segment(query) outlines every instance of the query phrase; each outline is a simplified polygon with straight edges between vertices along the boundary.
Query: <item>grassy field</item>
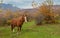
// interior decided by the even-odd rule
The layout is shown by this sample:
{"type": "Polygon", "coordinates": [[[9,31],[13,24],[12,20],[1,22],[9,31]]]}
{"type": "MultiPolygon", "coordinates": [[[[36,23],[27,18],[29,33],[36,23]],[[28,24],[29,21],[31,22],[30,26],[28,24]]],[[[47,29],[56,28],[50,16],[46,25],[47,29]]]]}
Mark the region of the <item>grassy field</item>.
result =
{"type": "Polygon", "coordinates": [[[39,26],[37,26],[33,23],[35,22],[27,22],[29,23],[24,23],[22,29],[22,30],[18,35],[17,32],[16,34],[17,30],[15,27],[15,32],[14,33],[12,32],[11,31],[10,26],[6,26],[0,27],[0,38],[60,38],[60,24],[47,24],[39,26]]]}

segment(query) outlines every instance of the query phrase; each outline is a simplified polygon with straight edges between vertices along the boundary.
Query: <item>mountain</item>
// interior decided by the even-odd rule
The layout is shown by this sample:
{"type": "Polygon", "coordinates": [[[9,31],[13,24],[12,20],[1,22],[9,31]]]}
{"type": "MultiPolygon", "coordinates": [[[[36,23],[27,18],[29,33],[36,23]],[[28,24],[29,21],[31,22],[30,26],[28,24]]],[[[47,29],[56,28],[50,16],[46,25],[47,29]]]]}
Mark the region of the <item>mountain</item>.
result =
{"type": "MultiPolygon", "coordinates": [[[[37,8],[27,9],[21,9],[17,7],[10,4],[6,4],[2,3],[1,5],[0,3],[0,9],[3,9],[3,11],[8,9],[12,11],[20,10],[18,11],[23,12],[33,13],[37,12],[37,8]]],[[[60,5],[55,5],[51,8],[55,9],[53,10],[57,12],[60,11],[59,8],[60,10],[60,5]]]]}
{"type": "Polygon", "coordinates": [[[2,3],[1,5],[0,3],[0,9],[7,10],[8,9],[12,11],[15,11],[20,9],[16,7],[14,7],[14,6],[10,4],[6,4],[2,3]]]}
{"type": "Polygon", "coordinates": [[[5,13],[6,15],[6,11],[9,10],[13,12],[14,14],[14,11],[19,10],[21,9],[17,7],[10,4],[8,4],[0,3],[0,11],[2,10],[2,12],[0,12],[0,16],[1,19],[4,15],[5,13]]]}

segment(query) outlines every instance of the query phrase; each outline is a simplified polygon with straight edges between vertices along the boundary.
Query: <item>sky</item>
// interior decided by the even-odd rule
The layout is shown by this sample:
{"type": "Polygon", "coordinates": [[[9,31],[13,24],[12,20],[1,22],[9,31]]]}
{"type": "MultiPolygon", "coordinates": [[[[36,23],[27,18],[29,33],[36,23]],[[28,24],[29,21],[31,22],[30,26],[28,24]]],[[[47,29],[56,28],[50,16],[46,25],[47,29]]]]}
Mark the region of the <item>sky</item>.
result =
{"type": "MultiPolygon", "coordinates": [[[[34,0],[3,0],[3,3],[9,4],[13,4],[12,5],[17,7],[20,8],[28,9],[29,8],[33,8],[32,5],[32,1],[34,0]]],[[[54,1],[54,5],[60,5],[60,0],[52,0],[54,1]]],[[[44,0],[35,0],[36,3],[39,4],[37,3],[41,4],[44,0]]],[[[1,1],[2,0],[0,0],[0,1],[1,1]]]]}

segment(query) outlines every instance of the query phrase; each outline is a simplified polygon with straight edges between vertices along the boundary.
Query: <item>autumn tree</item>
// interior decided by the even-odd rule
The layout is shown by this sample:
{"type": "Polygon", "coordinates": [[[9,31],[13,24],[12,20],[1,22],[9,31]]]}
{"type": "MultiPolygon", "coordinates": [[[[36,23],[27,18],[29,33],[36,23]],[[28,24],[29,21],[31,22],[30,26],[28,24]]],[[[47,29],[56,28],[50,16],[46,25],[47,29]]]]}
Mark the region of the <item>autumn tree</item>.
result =
{"type": "Polygon", "coordinates": [[[52,23],[53,22],[54,23],[55,22],[53,9],[52,10],[53,5],[53,1],[51,0],[46,0],[46,2],[45,0],[39,8],[39,10],[45,17],[45,19],[47,23],[52,23]]]}

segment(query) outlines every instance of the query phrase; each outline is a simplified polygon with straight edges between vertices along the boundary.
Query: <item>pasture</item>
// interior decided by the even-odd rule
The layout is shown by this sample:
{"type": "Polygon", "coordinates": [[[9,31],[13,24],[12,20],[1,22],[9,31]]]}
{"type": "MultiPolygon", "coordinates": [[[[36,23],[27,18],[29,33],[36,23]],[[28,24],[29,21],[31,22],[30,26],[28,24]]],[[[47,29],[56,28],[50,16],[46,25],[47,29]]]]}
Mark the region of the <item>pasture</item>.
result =
{"type": "Polygon", "coordinates": [[[0,38],[60,38],[60,24],[46,24],[39,26],[35,25],[34,22],[27,22],[29,23],[24,23],[22,29],[22,31],[18,34],[16,34],[17,31],[15,27],[15,32],[13,32],[15,33],[11,32],[10,26],[1,26],[0,29],[0,38]]]}

